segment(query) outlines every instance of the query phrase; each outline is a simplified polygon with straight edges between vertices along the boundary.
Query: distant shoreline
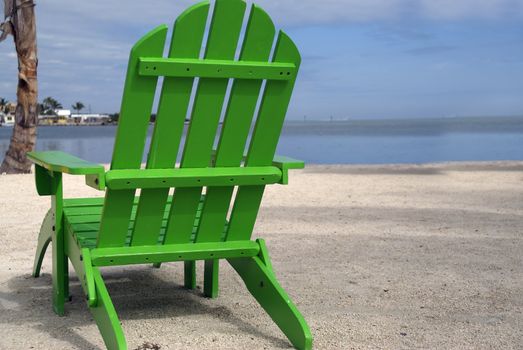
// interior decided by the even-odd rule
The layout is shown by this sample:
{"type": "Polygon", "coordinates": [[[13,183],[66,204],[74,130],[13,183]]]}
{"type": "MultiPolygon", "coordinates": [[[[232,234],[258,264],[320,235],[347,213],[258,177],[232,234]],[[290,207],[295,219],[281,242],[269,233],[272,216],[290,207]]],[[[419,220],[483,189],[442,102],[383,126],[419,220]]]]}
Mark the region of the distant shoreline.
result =
{"type": "MultiPolygon", "coordinates": [[[[408,125],[425,125],[436,124],[457,125],[461,123],[466,123],[470,125],[487,125],[512,124],[522,126],[523,131],[523,115],[518,116],[465,116],[414,118],[361,118],[331,119],[285,119],[285,125],[348,125],[356,127],[359,126],[383,126],[385,125],[396,128],[408,125]]],[[[104,123],[82,123],[60,124],[41,124],[37,127],[52,127],[57,126],[61,127],[74,126],[116,126],[119,122],[106,122],[104,123]]],[[[0,125],[0,126],[9,128],[14,125],[0,125]]],[[[185,124],[189,124],[191,121],[185,121],[185,124]]],[[[149,125],[154,125],[154,122],[150,122],[149,125]]],[[[219,124],[224,124],[221,120],[219,124]]]]}
{"type": "MultiPolygon", "coordinates": [[[[451,161],[478,161],[523,160],[523,117],[461,117],[459,118],[384,120],[363,120],[335,121],[329,122],[288,120],[284,125],[278,145],[278,154],[304,160],[309,164],[414,164],[437,163],[451,161]]],[[[38,128],[37,150],[61,150],[94,162],[110,162],[117,126],[113,124],[105,126],[92,126],[79,128],[72,126],[64,126],[60,128],[46,127],[38,128]]],[[[0,128],[0,158],[6,153],[12,132],[12,128],[0,128]]],[[[148,128],[146,142],[150,142],[155,127],[151,124],[148,128]]],[[[186,125],[184,129],[183,138],[190,128],[186,125]]],[[[181,148],[175,151],[181,157],[181,148]]],[[[219,126],[217,134],[221,133],[219,126]]]]}

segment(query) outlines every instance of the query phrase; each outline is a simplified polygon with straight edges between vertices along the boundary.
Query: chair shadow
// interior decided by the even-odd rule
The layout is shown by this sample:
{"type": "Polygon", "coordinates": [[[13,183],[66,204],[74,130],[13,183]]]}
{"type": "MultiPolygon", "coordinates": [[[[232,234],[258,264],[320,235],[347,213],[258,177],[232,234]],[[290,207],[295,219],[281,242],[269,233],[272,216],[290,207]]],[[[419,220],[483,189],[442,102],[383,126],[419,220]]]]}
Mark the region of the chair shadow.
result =
{"type": "MultiPolygon", "coordinates": [[[[119,316],[120,320],[156,319],[174,318],[204,314],[209,315],[233,326],[240,332],[264,339],[277,348],[289,348],[290,344],[284,336],[280,338],[272,336],[250,324],[236,315],[230,307],[218,306],[214,307],[207,304],[202,292],[198,290],[188,290],[173,281],[161,278],[161,274],[150,268],[139,268],[117,271],[109,269],[102,272],[106,285],[119,316]]],[[[72,274],[70,281],[70,293],[72,300],[66,303],[66,317],[59,317],[52,311],[52,286],[51,275],[44,273],[37,279],[28,274],[15,276],[6,282],[10,293],[0,292],[0,324],[5,323],[12,325],[29,325],[42,333],[47,333],[52,337],[68,343],[79,349],[102,349],[76,332],[76,328],[94,323],[84,299],[84,293],[77,278],[72,274]]]]}

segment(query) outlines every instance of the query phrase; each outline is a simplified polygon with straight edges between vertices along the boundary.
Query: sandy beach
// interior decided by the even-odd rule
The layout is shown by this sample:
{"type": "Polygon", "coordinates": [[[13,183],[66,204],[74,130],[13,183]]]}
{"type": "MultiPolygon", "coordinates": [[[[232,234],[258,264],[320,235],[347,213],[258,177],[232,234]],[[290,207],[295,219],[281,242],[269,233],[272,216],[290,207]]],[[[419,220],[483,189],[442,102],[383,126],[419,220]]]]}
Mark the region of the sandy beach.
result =
{"type": "MultiPolygon", "coordinates": [[[[292,172],[289,186],[272,186],[267,190],[254,235],[266,239],[277,276],[312,328],[315,349],[520,349],[523,342],[523,162],[494,162],[415,165],[361,166],[308,166],[305,170],[292,172]]],[[[183,290],[182,264],[176,263],[164,264],[161,269],[139,266],[103,269],[107,285],[122,323],[130,349],[136,349],[146,342],[157,344],[163,349],[289,349],[290,343],[258,305],[226,262],[221,262],[220,295],[215,301],[202,297],[203,266],[198,266],[198,290],[183,290]]],[[[72,271],[71,286],[72,301],[66,304],[66,317],[56,317],[51,308],[51,263],[49,253],[43,265],[43,275],[36,280],[30,276],[38,230],[50,202],[49,198],[37,196],[32,175],[2,175],[0,179],[0,257],[0,349],[104,349],[101,337],[83,299],[81,288],[72,271]]],[[[95,196],[102,194],[85,186],[83,177],[67,176],[64,181],[66,197],[95,196]]]]}

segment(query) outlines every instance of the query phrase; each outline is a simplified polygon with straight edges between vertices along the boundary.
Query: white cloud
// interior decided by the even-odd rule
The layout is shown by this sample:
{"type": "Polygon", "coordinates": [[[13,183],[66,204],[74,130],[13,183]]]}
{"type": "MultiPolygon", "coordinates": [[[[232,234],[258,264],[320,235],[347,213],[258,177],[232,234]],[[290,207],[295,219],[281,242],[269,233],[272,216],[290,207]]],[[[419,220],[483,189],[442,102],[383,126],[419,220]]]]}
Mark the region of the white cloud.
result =
{"type": "Polygon", "coordinates": [[[327,0],[323,1],[313,0],[289,0],[285,1],[275,0],[258,0],[257,2],[281,23],[303,25],[315,23],[350,22],[404,19],[424,19],[447,20],[478,19],[500,19],[512,17],[523,18],[523,0],[327,0]]]}
{"type": "MultiPolygon", "coordinates": [[[[118,108],[129,50],[136,40],[148,30],[161,23],[171,24],[183,10],[199,0],[169,0],[135,1],[95,0],[83,1],[48,0],[39,2],[36,8],[38,33],[40,93],[42,97],[50,95],[60,99],[65,106],[79,99],[92,105],[96,111],[113,111],[118,108]]],[[[376,22],[377,29],[371,34],[375,39],[394,40],[399,37],[409,41],[423,40],[429,36],[418,28],[400,25],[396,29],[388,23],[382,31],[379,25],[390,20],[426,19],[437,21],[446,20],[523,18],[523,0],[256,0],[273,18],[278,27],[288,28],[294,26],[324,25],[357,22],[376,22]]],[[[16,83],[16,60],[12,43],[9,39],[0,45],[0,96],[11,96],[15,93],[12,81],[16,83]]]]}
{"type": "MultiPolygon", "coordinates": [[[[276,21],[278,25],[302,25],[320,23],[372,21],[388,19],[421,18],[441,20],[484,19],[516,17],[523,17],[523,0],[322,0],[256,0],[255,2],[264,8],[276,21]]],[[[85,21],[95,28],[100,20],[117,26],[122,23],[138,25],[164,23],[170,23],[186,8],[197,1],[191,0],[182,0],[128,1],[124,2],[105,0],[78,1],[73,4],[65,0],[48,0],[39,4],[38,10],[60,14],[65,18],[72,19],[78,24],[85,21]]]]}
{"type": "Polygon", "coordinates": [[[403,4],[407,1],[401,0],[328,0],[324,1],[308,0],[289,0],[285,1],[269,0],[259,0],[258,2],[269,14],[275,18],[277,23],[305,24],[310,23],[318,23],[360,21],[385,19],[398,17],[404,9],[403,4]]]}
{"type": "Polygon", "coordinates": [[[78,22],[89,19],[92,26],[96,27],[98,21],[105,21],[113,23],[117,25],[121,23],[130,24],[158,23],[158,20],[162,20],[166,18],[173,20],[184,10],[189,6],[197,2],[193,0],[179,0],[175,1],[167,0],[143,1],[127,1],[101,0],[79,1],[72,2],[65,0],[49,0],[39,3],[39,11],[52,11],[66,14],[78,22]]]}

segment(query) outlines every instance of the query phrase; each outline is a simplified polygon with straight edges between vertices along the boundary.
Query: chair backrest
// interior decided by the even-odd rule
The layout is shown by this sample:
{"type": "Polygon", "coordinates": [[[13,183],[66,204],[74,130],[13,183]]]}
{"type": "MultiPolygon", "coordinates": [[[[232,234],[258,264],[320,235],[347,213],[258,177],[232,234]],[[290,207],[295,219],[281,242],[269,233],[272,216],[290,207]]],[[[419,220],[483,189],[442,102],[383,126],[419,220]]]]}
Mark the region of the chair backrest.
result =
{"type": "MultiPolygon", "coordinates": [[[[300,53],[287,35],[281,31],[275,36],[275,28],[270,18],[262,9],[253,4],[249,12],[243,0],[215,0],[213,9],[207,0],[188,8],[175,22],[168,58],[162,58],[168,26],[159,26],[137,42],[131,51],[113,154],[111,169],[140,169],[146,143],[147,131],[159,76],[164,76],[146,165],[146,169],[166,169],[175,168],[180,145],[184,148],[179,166],[183,168],[230,167],[254,167],[271,166],[300,63],[300,53]],[[191,116],[183,146],[183,133],[186,116],[191,116]],[[212,150],[216,139],[218,143],[216,151],[212,150]],[[218,127],[223,112],[223,126],[218,127]],[[246,159],[242,160],[246,148],[246,159]]],[[[223,240],[226,228],[225,240],[250,240],[265,185],[240,185],[234,195],[234,186],[219,186],[176,188],[171,202],[169,198],[169,188],[144,189],[140,191],[137,209],[133,211],[136,189],[107,189],[97,243],[98,247],[119,247],[127,244],[136,245],[155,245],[162,235],[165,244],[190,242],[202,192],[205,196],[195,238],[195,242],[210,242],[223,240]]]]}

